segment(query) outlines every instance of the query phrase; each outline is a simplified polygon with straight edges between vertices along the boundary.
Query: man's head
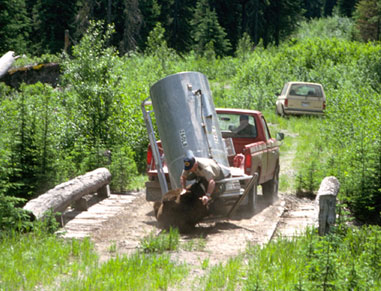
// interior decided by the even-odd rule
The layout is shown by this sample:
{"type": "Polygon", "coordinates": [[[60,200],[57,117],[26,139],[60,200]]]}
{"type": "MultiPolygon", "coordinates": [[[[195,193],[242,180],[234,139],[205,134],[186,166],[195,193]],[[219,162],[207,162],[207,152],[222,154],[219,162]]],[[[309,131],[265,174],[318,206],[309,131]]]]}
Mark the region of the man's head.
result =
{"type": "Polygon", "coordinates": [[[249,120],[249,116],[247,115],[240,115],[240,121],[247,120],[248,121],[249,120]]]}
{"type": "Polygon", "coordinates": [[[249,119],[249,116],[247,115],[240,115],[240,121],[241,125],[243,123],[248,123],[249,119]]]}
{"type": "Polygon", "coordinates": [[[192,151],[188,150],[185,155],[184,160],[184,170],[191,170],[193,167],[196,161],[192,151]]]}

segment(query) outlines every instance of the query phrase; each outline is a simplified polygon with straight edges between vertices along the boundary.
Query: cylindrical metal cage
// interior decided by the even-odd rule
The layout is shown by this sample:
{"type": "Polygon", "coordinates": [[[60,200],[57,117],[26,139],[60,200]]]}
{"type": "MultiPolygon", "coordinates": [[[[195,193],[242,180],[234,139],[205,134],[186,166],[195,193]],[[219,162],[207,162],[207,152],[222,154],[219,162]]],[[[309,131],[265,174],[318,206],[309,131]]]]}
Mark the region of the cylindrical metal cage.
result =
{"type": "Polygon", "coordinates": [[[223,165],[229,166],[224,144],[218,123],[212,96],[206,76],[198,72],[181,72],[167,77],[155,83],[150,90],[150,94],[155,115],[159,136],[161,140],[170,177],[172,188],[176,188],[180,187],[180,178],[183,167],[183,158],[187,150],[192,150],[196,157],[212,158],[223,165]]]}

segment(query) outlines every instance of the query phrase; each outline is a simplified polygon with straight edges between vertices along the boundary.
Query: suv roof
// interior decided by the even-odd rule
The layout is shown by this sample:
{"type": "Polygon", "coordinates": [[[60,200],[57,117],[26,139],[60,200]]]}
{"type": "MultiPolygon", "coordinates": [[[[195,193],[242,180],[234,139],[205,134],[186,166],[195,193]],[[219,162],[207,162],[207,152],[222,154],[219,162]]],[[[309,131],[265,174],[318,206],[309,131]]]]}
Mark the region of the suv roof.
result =
{"type": "Polygon", "coordinates": [[[312,85],[316,85],[321,86],[323,85],[319,83],[307,82],[291,81],[290,82],[286,82],[286,84],[292,84],[290,85],[295,84],[301,84],[312,85]]]}

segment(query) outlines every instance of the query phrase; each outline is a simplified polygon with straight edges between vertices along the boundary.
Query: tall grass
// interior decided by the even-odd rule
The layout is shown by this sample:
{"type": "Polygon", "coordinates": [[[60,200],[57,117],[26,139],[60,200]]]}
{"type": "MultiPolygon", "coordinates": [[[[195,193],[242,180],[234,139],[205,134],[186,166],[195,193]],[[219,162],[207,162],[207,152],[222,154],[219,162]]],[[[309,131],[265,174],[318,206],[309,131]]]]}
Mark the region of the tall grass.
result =
{"type": "Polygon", "coordinates": [[[219,289],[228,290],[236,290],[236,288],[240,279],[244,275],[242,271],[242,259],[241,255],[236,257],[228,260],[228,261],[224,266],[222,263],[211,267],[209,271],[209,275],[206,277],[204,290],[215,290],[219,289]]]}
{"type": "Polygon", "coordinates": [[[171,261],[169,255],[146,254],[142,253],[136,253],[128,257],[126,256],[119,257],[119,256],[104,263],[98,267],[90,269],[83,274],[73,277],[68,280],[61,283],[60,290],[138,290],[166,290],[170,285],[183,279],[187,272],[187,268],[185,264],[177,264],[171,261]]]}
{"type": "MultiPolygon", "coordinates": [[[[180,286],[185,289],[222,290],[381,290],[381,228],[374,226],[358,228],[349,228],[342,224],[335,228],[331,234],[321,238],[314,230],[309,230],[302,236],[291,239],[281,238],[263,246],[249,245],[245,253],[220,264],[210,265],[208,260],[204,260],[201,265],[206,274],[200,280],[188,281],[187,276],[192,267],[185,264],[172,261],[168,252],[173,252],[179,249],[163,244],[153,252],[148,253],[140,251],[128,256],[118,256],[100,265],[89,240],[79,241],[75,240],[65,241],[47,233],[37,232],[26,234],[13,233],[3,237],[0,246],[0,290],[166,290],[175,286],[180,286]]],[[[171,245],[180,246],[178,232],[172,229],[172,232],[148,237],[144,240],[172,241],[171,245]]]]}
{"type": "Polygon", "coordinates": [[[285,138],[280,148],[281,156],[293,156],[293,160],[289,162],[295,171],[295,175],[291,176],[288,173],[282,177],[282,165],[281,163],[280,191],[289,191],[303,195],[312,196],[318,188],[322,179],[327,173],[323,164],[326,163],[330,155],[324,145],[325,139],[322,133],[323,129],[324,117],[302,116],[289,116],[286,118],[279,117],[272,111],[266,110],[264,113],[270,125],[271,136],[275,137],[277,132],[281,132],[285,133],[285,138]]]}
{"type": "Polygon", "coordinates": [[[93,250],[89,240],[79,241],[74,240],[70,241],[65,241],[45,232],[40,231],[36,231],[28,234],[12,233],[3,236],[0,242],[0,290],[31,290],[37,286],[43,286],[52,284],[58,276],[68,276],[77,273],[81,273],[86,269],[95,265],[97,261],[97,257],[93,250]]]}
{"type": "Polygon", "coordinates": [[[343,228],[325,237],[320,237],[312,230],[307,230],[304,236],[287,239],[279,239],[263,246],[254,245],[248,247],[244,260],[234,261],[229,261],[224,265],[215,266],[204,279],[201,289],[210,290],[312,290],[380,290],[381,286],[381,250],[380,246],[381,232],[381,227],[365,227],[360,229],[343,228]]]}
{"type": "Polygon", "coordinates": [[[177,250],[179,246],[179,240],[180,236],[177,229],[170,228],[169,232],[164,231],[157,236],[153,233],[151,233],[147,236],[142,239],[140,243],[140,248],[143,252],[152,253],[156,252],[161,253],[167,251],[177,250]]]}
{"type": "Polygon", "coordinates": [[[0,242],[0,290],[31,290],[35,289],[54,290],[162,290],[184,278],[187,274],[189,268],[184,264],[178,264],[170,260],[170,256],[166,254],[157,254],[170,250],[175,250],[179,244],[179,232],[174,229],[168,233],[164,233],[157,236],[151,235],[141,240],[142,250],[130,256],[118,256],[100,265],[89,238],[82,241],[73,239],[69,241],[61,239],[40,229],[27,234],[15,233],[10,233],[3,236],[0,242]]]}

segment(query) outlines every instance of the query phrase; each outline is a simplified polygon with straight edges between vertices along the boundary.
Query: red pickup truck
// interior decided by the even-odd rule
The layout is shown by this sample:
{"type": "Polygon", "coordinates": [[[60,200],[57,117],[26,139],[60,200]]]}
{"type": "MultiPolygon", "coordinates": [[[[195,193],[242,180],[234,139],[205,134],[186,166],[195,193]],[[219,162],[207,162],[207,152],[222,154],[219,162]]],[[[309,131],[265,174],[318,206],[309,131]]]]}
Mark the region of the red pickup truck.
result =
{"type": "MultiPolygon", "coordinates": [[[[261,112],[252,110],[234,109],[216,108],[218,122],[222,136],[224,140],[232,176],[233,177],[237,176],[258,174],[257,184],[261,185],[263,196],[267,201],[271,202],[277,197],[280,165],[279,164],[279,150],[280,142],[283,138],[283,134],[280,132],[276,139],[272,138],[265,119],[261,112]]],[[[149,181],[146,184],[146,197],[147,201],[159,201],[162,195],[151,147],[149,147],[147,154],[147,165],[149,181]]],[[[170,182],[168,176],[168,171],[161,146],[161,142],[159,140],[158,145],[164,171],[169,188],[170,190],[170,182]]]]}

